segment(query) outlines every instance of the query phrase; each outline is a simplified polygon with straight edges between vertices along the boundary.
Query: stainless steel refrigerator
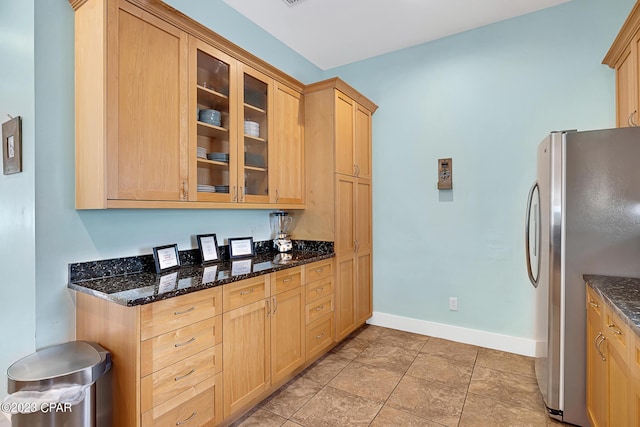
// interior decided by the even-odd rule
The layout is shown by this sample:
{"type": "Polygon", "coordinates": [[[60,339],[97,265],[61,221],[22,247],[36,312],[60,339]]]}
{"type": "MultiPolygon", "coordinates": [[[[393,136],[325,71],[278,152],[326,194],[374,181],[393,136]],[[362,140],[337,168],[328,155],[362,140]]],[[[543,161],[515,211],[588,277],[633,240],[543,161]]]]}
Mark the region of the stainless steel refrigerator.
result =
{"type": "Polygon", "coordinates": [[[529,277],[535,289],[535,336],[538,346],[535,369],[539,387],[550,415],[562,421],[582,426],[589,426],[586,409],[586,294],[583,274],[640,277],[640,127],[581,132],[571,131],[550,133],[540,144],[537,153],[537,180],[530,191],[526,219],[525,247],[529,277]]]}

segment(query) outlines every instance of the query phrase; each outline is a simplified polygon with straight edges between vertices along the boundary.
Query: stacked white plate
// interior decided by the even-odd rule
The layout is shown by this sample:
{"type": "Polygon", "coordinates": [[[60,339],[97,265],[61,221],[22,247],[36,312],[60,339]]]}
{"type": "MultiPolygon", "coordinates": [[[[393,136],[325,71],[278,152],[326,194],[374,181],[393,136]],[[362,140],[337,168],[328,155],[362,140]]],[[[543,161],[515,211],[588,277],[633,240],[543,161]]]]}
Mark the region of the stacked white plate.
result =
{"type": "Polygon", "coordinates": [[[197,147],[197,157],[200,158],[206,159],[207,157],[207,149],[204,147],[197,147]]]}
{"type": "Polygon", "coordinates": [[[216,190],[215,186],[200,184],[198,184],[197,187],[197,191],[200,192],[209,192],[213,193],[217,191],[216,190]]]}
{"type": "Polygon", "coordinates": [[[247,135],[254,137],[259,137],[260,131],[260,126],[258,122],[250,121],[245,121],[244,124],[244,133],[247,135]]]}

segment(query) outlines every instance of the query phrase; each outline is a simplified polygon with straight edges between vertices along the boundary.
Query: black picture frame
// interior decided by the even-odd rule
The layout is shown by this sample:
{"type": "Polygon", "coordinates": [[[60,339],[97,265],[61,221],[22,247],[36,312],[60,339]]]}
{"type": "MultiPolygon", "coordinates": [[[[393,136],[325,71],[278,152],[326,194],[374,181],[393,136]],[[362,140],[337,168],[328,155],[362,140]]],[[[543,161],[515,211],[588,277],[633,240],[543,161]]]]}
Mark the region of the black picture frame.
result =
{"type": "Polygon", "coordinates": [[[230,259],[234,259],[251,257],[255,256],[255,250],[253,241],[253,237],[243,237],[239,238],[230,238],[228,239],[230,259]]]}
{"type": "Polygon", "coordinates": [[[179,268],[180,262],[178,248],[177,244],[170,244],[172,245],[167,245],[155,247],[153,249],[154,260],[156,269],[156,273],[159,273],[179,268]]]}
{"type": "Polygon", "coordinates": [[[202,262],[202,264],[211,263],[209,262],[219,261],[220,257],[216,234],[205,234],[201,235],[196,235],[198,247],[200,251],[202,262]]]}

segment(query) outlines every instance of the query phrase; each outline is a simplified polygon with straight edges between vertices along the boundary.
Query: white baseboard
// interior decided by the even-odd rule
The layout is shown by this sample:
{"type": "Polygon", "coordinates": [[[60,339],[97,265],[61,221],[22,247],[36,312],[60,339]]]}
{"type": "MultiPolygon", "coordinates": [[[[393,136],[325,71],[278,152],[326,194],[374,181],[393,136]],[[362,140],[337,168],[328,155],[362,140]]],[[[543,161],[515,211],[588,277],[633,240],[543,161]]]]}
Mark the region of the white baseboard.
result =
{"type": "Polygon", "coordinates": [[[507,352],[514,353],[531,357],[536,357],[538,350],[538,346],[535,340],[516,337],[444,324],[394,315],[380,312],[374,312],[372,317],[367,322],[368,324],[390,328],[449,340],[507,352]]]}

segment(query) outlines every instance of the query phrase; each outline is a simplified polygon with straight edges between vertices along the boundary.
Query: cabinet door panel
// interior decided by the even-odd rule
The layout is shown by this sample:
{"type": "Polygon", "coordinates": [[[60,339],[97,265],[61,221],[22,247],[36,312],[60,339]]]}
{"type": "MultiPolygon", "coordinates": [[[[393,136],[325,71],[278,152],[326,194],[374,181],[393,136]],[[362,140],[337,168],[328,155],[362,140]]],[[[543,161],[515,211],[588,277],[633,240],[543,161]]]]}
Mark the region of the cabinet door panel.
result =
{"type": "Polygon", "coordinates": [[[335,306],[336,326],[336,340],[339,341],[349,334],[355,327],[356,322],[355,313],[356,290],[355,285],[355,276],[356,268],[354,255],[342,257],[337,260],[336,304],[335,306]]]}
{"type": "Polygon", "coordinates": [[[356,183],[356,196],[355,219],[355,226],[356,234],[355,238],[357,243],[357,250],[370,250],[372,246],[371,201],[371,181],[367,180],[358,179],[356,183]]]}
{"type": "Polygon", "coordinates": [[[269,310],[266,300],[261,300],[223,314],[223,367],[224,389],[224,413],[226,417],[238,410],[269,387],[270,383],[270,327],[269,310]]]}
{"type": "Polygon", "coordinates": [[[196,178],[190,180],[190,200],[214,202],[232,202],[233,193],[232,189],[237,186],[237,165],[235,161],[237,157],[238,119],[237,60],[192,36],[190,40],[189,123],[189,135],[190,176],[196,178]],[[199,120],[201,110],[213,110],[219,112],[219,118],[204,114],[203,120],[199,120]],[[205,191],[206,187],[197,186],[216,186],[216,192],[205,191]],[[206,158],[205,153],[216,157],[206,158]],[[204,152],[198,157],[198,149],[204,152]]]}
{"type": "Polygon", "coordinates": [[[602,313],[602,303],[588,288],[587,291],[587,403],[587,413],[593,427],[597,427],[604,426],[606,421],[606,404],[605,400],[606,388],[606,361],[603,361],[598,351],[598,345],[601,349],[602,313]]]}
{"type": "Polygon", "coordinates": [[[355,249],[354,221],[355,219],[354,206],[355,208],[356,187],[354,179],[350,177],[341,175],[336,175],[336,229],[335,250],[337,254],[348,252],[352,254],[355,249]]]}
{"type": "Polygon", "coordinates": [[[276,82],[274,93],[274,135],[272,143],[273,154],[271,156],[270,177],[273,183],[269,187],[270,198],[272,203],[303,203],[304,199],[304,120],[302,95],[283,85],[276,82]]]}
{"type": "Polygon", "coordinates": [[[371,179],[371,147],[371,113],[358,104],[356,104],[355,109],[355,154],[356,176],[360,178],[371,179]]]}
{"type": "Polygon", "coordinates": [[[634,46],[627,51],[623,59],[617,69],[616,77],[617,95],[617,121],[618,127],[629,127],[629,117],[635,112],[634,118],[635,122],[639,124],[640,120],[637,116],[637,87],[638,83],[636,80],[637,65],[635,63],[638,54],[635,47],[635,43],[633,43],[634,46]]]}
{"type": "Polygon", "coordinates": [[[355,170],[354,166],[355,162],[354,153],[354,115],[353,111],[354,105],[354,101],[340,92],[336,90],[335,101],[335,133],[335,172],[340,174],[349,175],[354,175],[355,170]]]}
{"type": "Polygon", "coordinates": [[[608,338],[604,346],[607,350],[607,377],[608,381],[606,399],[608,403],[608,426],[623,426],[628,425],[629,407],[630,396],[629,395],[629,383],[628,370],[625,364],[624,357],[617,352],[608,338]]]}
{"type": "Polygon", "coordinates": [[[273,125],[273,79],[241,63],[239,63],[239,79],[240,119],[238,123],[238,132],[239,137],[237,162],[238,166],[238,176],[237,201],[251,203],[269,203],[269,173],[270,159],[272,155],[273,125]]]}
{"type": "Polygon", "coordinates": [[[122,1],[116,15],[118,31],[110,34],[110,67],[108,93],[109,101],[107,138],[108,142],[108,194],[111,199],[150,200],[185,200],[188,181],[187,124],[187,57],[188,41],[186,33],[122,1]]]}
{"type": "Polygon", "coordinates": [[[363,323],[372,316],[372,255],[370,251],[364,251],[360,250],[356,256],[357,263],[356,282],[356,319],[358,324],[363,323]]]}
{"type": "Polygon", "coordinates": [[[272,344],[271,349],[272,353],[271,362],[272,382],[275,383],[284,378],[305,362],[304,316],[304,294],[302,286],[297,288],[277,295],[272,298],[271,330],[272,344]]]}

